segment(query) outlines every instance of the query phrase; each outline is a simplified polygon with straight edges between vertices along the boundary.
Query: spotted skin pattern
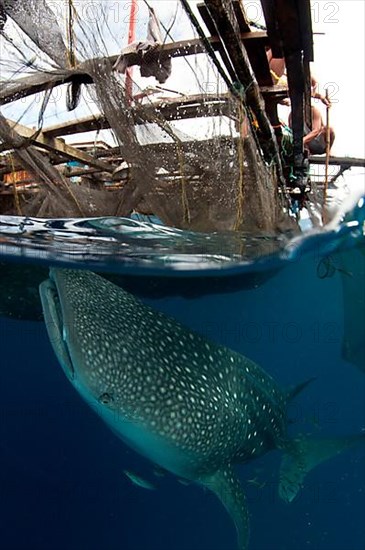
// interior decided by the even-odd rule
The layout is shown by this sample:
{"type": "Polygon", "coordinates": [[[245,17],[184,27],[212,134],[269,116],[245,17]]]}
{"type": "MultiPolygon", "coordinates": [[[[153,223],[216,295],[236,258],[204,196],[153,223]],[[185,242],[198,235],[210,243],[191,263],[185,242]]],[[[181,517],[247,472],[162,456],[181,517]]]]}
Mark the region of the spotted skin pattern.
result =
{"type": "Polygon", "coordinates": [[[229,349],[211,342],[162,313],[155,311],[130,294],[95,274],[85,271],[51,269],[49,280],[41,284],[40,291],[47,328],[55,351],[69,379],[82,396],[125,442],[156,463],[175,474],[208,487],[219,497],[231,515],[236,525],[241,550],[247,549],[248,533],[248,514],[243,491],[231,465],[249,461],[275,448],[284,448],[286,443],[286,395],[260,367],[245,357],[229,349]]]}

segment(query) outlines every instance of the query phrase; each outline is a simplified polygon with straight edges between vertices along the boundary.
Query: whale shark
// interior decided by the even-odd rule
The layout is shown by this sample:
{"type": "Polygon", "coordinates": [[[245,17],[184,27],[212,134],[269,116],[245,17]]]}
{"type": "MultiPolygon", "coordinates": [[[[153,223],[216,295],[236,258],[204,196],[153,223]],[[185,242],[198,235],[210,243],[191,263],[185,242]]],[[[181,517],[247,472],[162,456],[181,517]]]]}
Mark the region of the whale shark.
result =
{"type": "Polygon", "coordinates": [[[287,434],[287,406],[291,399],[306,386],[307,381],[289,390],[281,389],[269,374],[253,361],[234,351],[207,339],[168,316],[151,308],[129,293],[98,275],[87,271],[52,268],[48,279],[40,284],[40,293],[45,322],[51,344],[66,375],[80,395],[125,443],[157,465],[181,478],[204,486],[217,495],[231,516],[236,526],[239,550],[247,550],[249,537],[249,516],[244,492],[234,467],[251,461],[271,450],[278,449],[283,452],[279,484],[279,494],[287,503],[294,499],[301,487],[305,476],[312,468],[364,438],[360,435],[329,439],[289,438],[287,434]]]}

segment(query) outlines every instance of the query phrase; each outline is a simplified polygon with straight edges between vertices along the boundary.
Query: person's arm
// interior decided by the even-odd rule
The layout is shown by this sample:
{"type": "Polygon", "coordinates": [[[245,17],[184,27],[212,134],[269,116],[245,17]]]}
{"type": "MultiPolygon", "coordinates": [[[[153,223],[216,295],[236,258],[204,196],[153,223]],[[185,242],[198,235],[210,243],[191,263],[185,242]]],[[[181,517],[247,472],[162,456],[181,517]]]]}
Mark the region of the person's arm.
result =
{"type": "Polygon", "coordinates": [[[312,91],[312,97],[316,99],[320,99],[323,104],[327,107],[331,107],[332,104],[331,103],[330,99],[328,99],[324,96],[319,93],[314,91],[313,93],[312,91]]]}
{"type": "Polygon", "coordinates": [[[316,78],[311,73],[311,94],[313,98],[313,93],[314,95],[317,91],[318,87],[318,82],[316,78]]]}

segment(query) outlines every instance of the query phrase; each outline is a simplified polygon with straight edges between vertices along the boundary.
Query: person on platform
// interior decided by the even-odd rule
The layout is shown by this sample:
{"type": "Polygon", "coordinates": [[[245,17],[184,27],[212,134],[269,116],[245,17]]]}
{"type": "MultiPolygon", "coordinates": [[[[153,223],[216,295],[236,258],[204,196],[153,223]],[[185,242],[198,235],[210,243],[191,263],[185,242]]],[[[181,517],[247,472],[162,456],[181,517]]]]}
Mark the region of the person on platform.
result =
{"type": "MultiPolygon", "coordinates": [[[[326,154],[327,148],[327,134],[329,139],[329,150],[331,150],[335,137],[335,133],[332,127],[327,128],[323,121],[322,115],[318,108],[317,108],[312,105],[311,109],[312,113],[312,130],[309,129],[305,123],[304,128],[304,133],[303,144],[305,149],[312,155],[319,155],[326,154]]],[[[291,113],[289,116],[289,127],[291,127],[291,113]]]]}
{"type": "MultiPolygon", "coordinates": [[[[329,146],[331,150],[335,137],[335,133],[332,127],[327,128],[324,122],[320,110],[312,104],[311,110],[312,118],[312,129],[308,128],[306,124],[304,127],[304,134],[303,143],[304,147],[310,154],[315,155],[325,154],[327,149],[327,135],[329,139],[329,146]]],[[[271,73],[277,83],[287,85],[285,59],[283,58],[273,58],[271,48],[266,51],[271,73]]],[[[318,91],[318,82],[312,74],[311,76],[311,97],[314,99],[319,99],[327,108],[331,108],[331,103],[328,97],[321,95],[318,91]]],[[[285,99],[282,104],[290,106],[290,99],[285,99]]],[[[291,112],[289,118],[289,127],[291,127],[291,112]]]]}

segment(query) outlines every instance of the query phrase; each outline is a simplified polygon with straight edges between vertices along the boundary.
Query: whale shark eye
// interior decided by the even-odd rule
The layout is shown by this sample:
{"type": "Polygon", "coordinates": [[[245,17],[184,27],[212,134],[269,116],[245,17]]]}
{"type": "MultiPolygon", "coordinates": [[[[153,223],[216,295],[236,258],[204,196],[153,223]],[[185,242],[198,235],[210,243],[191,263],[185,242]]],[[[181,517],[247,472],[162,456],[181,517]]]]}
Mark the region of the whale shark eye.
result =
{"type": "Polygon", "coordinates": [[[107,393],[103,393],[98,399],[100,403],[104,404],[108,404],[112,402],[113,402],[114,399],[112,394],[107,393]]]}

